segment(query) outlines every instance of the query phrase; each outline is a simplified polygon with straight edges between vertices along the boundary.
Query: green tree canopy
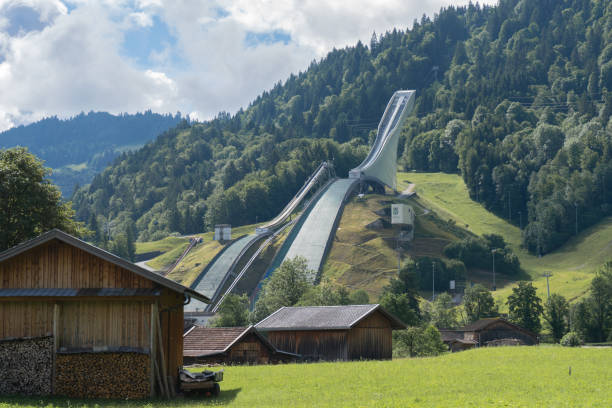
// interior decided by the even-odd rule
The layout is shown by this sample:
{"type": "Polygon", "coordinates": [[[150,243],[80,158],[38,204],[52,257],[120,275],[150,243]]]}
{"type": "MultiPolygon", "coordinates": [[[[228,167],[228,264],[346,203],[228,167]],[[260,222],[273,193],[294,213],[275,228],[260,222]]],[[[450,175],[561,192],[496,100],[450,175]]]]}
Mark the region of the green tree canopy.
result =
{"type": "Polygon", "coordinates": [[[47,178],[50,174],[50,170],[44,167],[42,162],[24,148],[19,147],[0,151],[0,250],[4,250],[41,234],[54,228],[60,229],[67,233],[79,236],[86,232],[83,226],[73,220],[74,212],[71,207],[71,203],[62,203],[60,191],[47,178]]]}
{"type": "Polygon", "coordinates": [[[260,294],[251,317],[251,321],[255,323],[261,320],[282,307],[295,305],[311,286],[308,280],[311,271],[308,269],[306,260],[302,257],[296,257],[286,261],[263,283],[260,294]]]}
{"type": "Polygon", "coordinates": [[[548,301],[544,304],[544,313],[543,315],[545,323],[545,328],[549,330],[555,342],[559,342],[568,331],[569,307],[568,301],[560,294],[553,293],[548,301]]]}
{"type": "Polygon", "coordinates": [[[466,288],[464,295],[464,306],[468,321],[473,322],[486,317],[494,317],[498,315],[498,309],[490,292],[481,284],[477,284],[472,287],[466,288]]]}
{"type": "Polygon", "coordinates": [[[233,327],[246,326],[249,321],[249,300],[246,294],[239,295],[235,294],[228,294],[219,306],[218,313],[219,317],[212,322],[213,327],[233,327]]]}
{"type": "Polygon", "coordinates": [[[513,292],[508,298],[507,303],[509,308],[510,320],[520,326],[536,333],[540,332],[541,326],[540,317],[544,310],[541,303],[541,299],[537,296],[535,287],[529,282],[520,281],[518,286],[513,288],[513,292]]]}

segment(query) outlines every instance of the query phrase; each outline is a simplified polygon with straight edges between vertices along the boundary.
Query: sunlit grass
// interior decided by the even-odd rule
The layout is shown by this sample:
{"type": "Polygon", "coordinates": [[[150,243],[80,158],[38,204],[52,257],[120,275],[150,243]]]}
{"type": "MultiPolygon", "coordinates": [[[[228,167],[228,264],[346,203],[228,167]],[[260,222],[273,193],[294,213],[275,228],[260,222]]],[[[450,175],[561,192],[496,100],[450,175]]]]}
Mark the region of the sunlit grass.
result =
{"type": "Polygon", "coordinates": [[[609,383],[612,363],[612,349],[574,349],[551,346],[528,347],[511,347],[485,348],[431,358],[405,359],[382,361],[297,364],[270,366],[240,366],[226,367],[219,398],[180,398],[170,401],[159,400],[136,402],[114,401],[71,401],[59,398],[43,399],[8,398],[0,399],[0,407],[87,406],[109,407],[114,406],[181,407],[224,405],[234,407],[519,407],[612,407],[612,388],[609,383]]]}
{"type": "MultiPolygon", "coordinates": [[[[546,272],[551,272],[550,285],[551,292],[559,293],[570,299],[574,299],[586,293],[594,272],[599,266],[612,257],[612,217],[606,218],[596,225],[581,232],[578,236],[571,239],[561,248],[540,258],[529,254],[521,246],[521,233],[520,229],[488,211],[478,203],[470,199],[465,184],[459,175],[440,173],[426,173],[400,172],[398,175],[399,189],[407,188],[408,183],[415,183],[417,193],[422,201],[444,218],[450,218],[460,225],[479,235],[493,233],[502,235],[519,257],[522,267],[533,280],[540,297],[546,297],[546,272]]],[[[495,297],[505,300],[510,293],[513,285],[509,285],[497,291],[495,297]]],[[[527,215],[523,215],[523,223],[527,215]]]]}

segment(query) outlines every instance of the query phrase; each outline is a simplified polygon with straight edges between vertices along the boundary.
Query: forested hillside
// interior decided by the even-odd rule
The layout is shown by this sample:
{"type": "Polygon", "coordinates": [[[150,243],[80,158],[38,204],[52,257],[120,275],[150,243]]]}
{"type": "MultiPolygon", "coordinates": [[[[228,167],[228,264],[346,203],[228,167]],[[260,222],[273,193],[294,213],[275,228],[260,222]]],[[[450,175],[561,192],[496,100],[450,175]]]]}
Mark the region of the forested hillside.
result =
{"type": "Polygon", "coordinates": [[[96,112],[82,113],[72,118],[63,120],[56,117],[46,118],[26,126],[20,126],[0,133],[0,148],[7,148],[15,146],[24,146],[45,162],[45,166],[53,168],[52,180],[60,187],[65,198],[69,198],[76,183],[82,185],[92,182],[93,176],[101,171],[125,150],[134,149],[152,140],[162,132],[177,125],[182,119],[180,113],[173,115],[161,115],[148,111],[143,113],[114,115],[104,112],[96,112]]]}
{"type": "Polygon", "coordinates": [[[602,0],[501,0],[496,7],[471,6],[444,9],[432,18],[425,17],[406,32],[394,30],[373,38],[368,46],[361,44],[332,52],[297,75],[261,94],[248,108],[233,115],[223,113],[210,122],[176,127],[135,153],[127,153],[75,195],[76,214],[93,229],[109,219],[111,227],[119,230],[133,219],[141,239],[154,239],[171,232],[196,232],[222,221],[237,225],[272,217],[289,199],[320,160],[333,159],[341,177],[366,154],[388,97],[397,89],[417,89],[416,115],[408,120],[401,140],[402,164],[408,169],[462,173],[472,198],[523,228],[525,244],[533,252],[549,252],[566,241],[568,237],[612,212],[612,126],[609,122],[612,106],[612,28],[612,4],[602,0]]]}

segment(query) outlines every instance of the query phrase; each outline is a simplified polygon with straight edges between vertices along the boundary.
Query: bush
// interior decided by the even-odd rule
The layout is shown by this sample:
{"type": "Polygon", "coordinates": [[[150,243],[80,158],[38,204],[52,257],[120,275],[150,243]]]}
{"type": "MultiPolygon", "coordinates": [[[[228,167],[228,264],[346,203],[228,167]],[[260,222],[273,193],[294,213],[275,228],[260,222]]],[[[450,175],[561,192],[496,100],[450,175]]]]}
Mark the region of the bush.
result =
{"type": "Polygon", "coordinates": [[[573,332],[569,332],[565,335],[563,337],[560,342],[561,345],[565,347],[577,347],[581,345],[582,341],[580,337],[577,333],[572,331],[573,332]]]}
{"type": "Polygon", "coordinates": [[[448,350],[446,345],[442,341],[440,333],[434,326],[430,325],[426,327],[419,327],[417,326],[409,327],[405,330],[397,331],[393,331],[393,355],[396,357],[407,357],[405,356],[415,357],[436,356],[448,350]]]}

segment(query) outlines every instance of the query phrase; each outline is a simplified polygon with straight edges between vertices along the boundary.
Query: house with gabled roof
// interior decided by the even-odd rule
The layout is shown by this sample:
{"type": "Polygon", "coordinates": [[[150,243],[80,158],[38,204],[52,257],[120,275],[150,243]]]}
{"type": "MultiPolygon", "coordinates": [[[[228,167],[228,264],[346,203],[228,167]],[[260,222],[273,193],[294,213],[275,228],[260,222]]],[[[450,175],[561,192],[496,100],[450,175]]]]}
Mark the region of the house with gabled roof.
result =
{"type": "Polygon", "coordinates": [[[324,361],[374,359],[392,359],[392,330],[405,329],[405,324],[382,308],[379,304],[369,304],[367,305],[289,307],[281,308],[255,325],[256,329],[267,336],[268,340],[278,349],[302,355],[305,360],[313,361],[324,360],[324,361]]]}
{"type": "Polygon", "coordinates": [[[296,361],[300,359],[299,355],[278,350],[252,326],[246,327],[206,327],[194,326],[184,334],[183,341],[184,364],[263,364],[296,361]]]}
{"type": "Polygon", "coordinates": [[[440,329],[442,339],[449,347],[450,351],[459,351],[475,347],[506,345],[533,345],[538,344],[539,338],[537,334],[505,319],[500,317],[493,318],[483,318],[458,329],[440,329]]]}
{"type": "Polygon", "coordinates": [[[180,368],[183,364],[183,306],[193,299],[208,302],[208,298],[198,292],[145,269],[56,229],[0,253],[0,361],[0,393],[21,394],[55,394],[79,397],[140,398],[161,393],[172,395],[178,384],[180,368]]]}

